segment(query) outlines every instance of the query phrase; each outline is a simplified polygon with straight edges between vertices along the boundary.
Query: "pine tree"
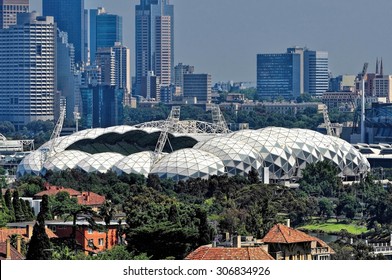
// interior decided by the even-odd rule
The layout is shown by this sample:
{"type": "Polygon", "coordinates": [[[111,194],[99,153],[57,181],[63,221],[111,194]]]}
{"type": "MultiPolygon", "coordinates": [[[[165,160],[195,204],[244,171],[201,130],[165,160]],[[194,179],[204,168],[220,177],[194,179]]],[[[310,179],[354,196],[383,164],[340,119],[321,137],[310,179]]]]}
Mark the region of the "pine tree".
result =
{"type": "Polygon", "coordinates": [[[15,220],[15,215],[12,203],[12,197],[10,189],[7,189],[7,190],[4,197],[5,203],[8,210],[8,213],[10,217],[10,222],[16,221],[15,220]]]}
{"type": "Polygon", "coordinates": [[[17,190],[16,189],[13,193],[13,197],[12,204],[14,209],[15,217],[15,221],[18,222],[25,221],[25,215],[19,198],[19,194],[17,190]]]}
{"type": "Polygon", "coordinates": [[[34,215],[35,217],[34,210],[30,205],[29,201],[26,200],[25,202],[24,200],[28,214],[28,217],[30,221],[34,220],[34,215]]]}
{"type": "MultiPolygon", "coordinates": [[[[46,214],[45,211],[49,208],[45,207],[41,207],[41,210],[38,215],[37,220],[34,226],[33,230],[33,234],[31,239],[29,245],[28,251],[26,257],[27,260],[47,260],[51,259],[51,244],[48,236],[45,230],[45,218],[46,214]]],[[[43,201],[46,200],[47,202],[47,195],[43,195],[43,201]]]]}
{"type": "Polygon", "coordinates": [[[22,199],[20,197],[20,201],[21,207],[23,211],[25,219],[25,221],[31,221],[33,219],[30,206],[29,202],[22,199]],[[25,203],[27,202],[27,204],[25,203]]]}

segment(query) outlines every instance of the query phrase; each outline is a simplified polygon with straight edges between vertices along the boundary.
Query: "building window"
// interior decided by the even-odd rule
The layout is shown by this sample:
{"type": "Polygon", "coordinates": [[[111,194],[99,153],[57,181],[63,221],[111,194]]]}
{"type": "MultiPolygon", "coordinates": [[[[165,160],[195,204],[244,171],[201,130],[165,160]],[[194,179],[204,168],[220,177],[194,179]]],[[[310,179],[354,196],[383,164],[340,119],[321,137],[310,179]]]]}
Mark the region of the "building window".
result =
{"type": "Polygon", "coordinates": [[[92,234],[93,232],[94,231],[90,228],[88,228],[88,234],[92,234]]]}
{"type": "Polygon", "coordinates": [[[103,238],[99,238],[98,243],[99,246],[103,246],[104,244],[104,239],[103,238]]]}
{"type": "Polygon", "coordinates": [[[93,239],[89,239],[88,242],[88,247],[89,247],[93,248],[94,246],[93,239]]]}

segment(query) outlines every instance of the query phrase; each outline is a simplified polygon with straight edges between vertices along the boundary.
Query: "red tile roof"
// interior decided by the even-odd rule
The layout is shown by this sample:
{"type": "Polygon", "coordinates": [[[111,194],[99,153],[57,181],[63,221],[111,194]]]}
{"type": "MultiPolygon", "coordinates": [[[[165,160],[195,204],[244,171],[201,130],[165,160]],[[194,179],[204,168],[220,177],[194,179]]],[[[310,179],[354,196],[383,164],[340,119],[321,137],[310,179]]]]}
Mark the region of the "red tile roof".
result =
{"type": "Polygon", "coordinates": [[[83,205],[91,206],[96,205],[100,205],[104,204],[105,200],[106,200],[105,197],[92,192],[83,192],[80,194],[82,195],[77,197],[78,201],[78,204],[83,205]]]}
{"type": "Polygon", "coordinates": [[[251,247],[237,248],[217,247],[213,247],[210,245],[206,245],[198,248],[194,251],[189,254],[185,259],[188,260],[273,260],[275,259],[264,250],[260,247],[251,247]]]}
{"type": "Polygon", "coordinates": [[[293,243],[306,242],[317,241],[318,239],[312,236],[306,234],[300,231],[286,226],[282,224],[278,224],[271,228],[271,229],[262,240],[262,242],[267,243],[293,243]]]}
{"type": "MultiPolygon", "coordinates": [[[[1,228],[0,231],[0,242],[4,242],[13,235],[19,235],[27,241],[29,241],[29,240],[26,228],[1,228]]],[[[49,228],[45,228],[46,234],[47,234],[49,238],[57,238],[58,236],[51,230],[49,228]]]]}
{"type": "Polygon", "coordinates": [[[53,196],[60,192],[67,192],[72,197],[76,197],[79,205],[94,206],[102,205],[105,201],[105,197],[92,192],[80,192],[70,188],[66,188],[57,186],[52,186],[48,184],[45,184],[45,186],[46,190],[38,193],[33,196],[40,199],[43,195],[53,196]]]}
{"type": "Polygon", "coordinates": [[[79,196],[81,193],[78,191],[74,190],[70,188],[59,187],[55,186],[50,186],[47,190],[43,191],[40,192],[34,195],[36,197],[41,197],[44,195],[53,196],[60,192],[65,192],[69,193],[70,196],[73,197],[79,196]]]}
{"type": "MultiPolygon", "coordinates": [[[[10,248],[11,258],[11,260],[23,260],[25,259],[23,255],[16,250],[12,245],[10,248]]],[[[0,242],[0,260],[6,260],[6,242],[0,242]]]]}

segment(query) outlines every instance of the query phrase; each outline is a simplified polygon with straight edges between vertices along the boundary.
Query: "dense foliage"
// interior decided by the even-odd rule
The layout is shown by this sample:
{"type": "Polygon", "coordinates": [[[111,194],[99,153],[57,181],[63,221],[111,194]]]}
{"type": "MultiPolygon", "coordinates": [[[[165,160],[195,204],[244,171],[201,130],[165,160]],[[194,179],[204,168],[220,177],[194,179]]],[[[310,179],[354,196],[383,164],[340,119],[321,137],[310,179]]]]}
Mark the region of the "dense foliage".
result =
{"type": "MultiPolygon", "coordinates": [[[[87,174],[77,170],[69,170],[57,173],[49,172],[45,178],[29,177],[21,178],[17,188],[21,194],[42,188],[44,181],[57,185],[73,188],[80,191],[92,191],[107,197],[111,202],[102,207],[99,214],[107,222],[113,217],[115,212],[124,212],[125,218],[122,224],[126,226],[127,249],[131,257],[144,256],[153,259],[182,259],[192,250],[201,245],[207,244],[225,232],[235,233],[262,238],[273,225],[289,218],[293,227],[334,218],[348,223],[352,221],[369,227],[368,238],[378,238],[382,235],[379,228],[392,224],[392,188],[387,188],[375,183],[370,176],[353,185],[344,185],[339,177],[337,168],[328,162],[320,162],[306,166],[298,189],[291,189],[283,186],[267,185],[260,183],[254,171],[245,177],[212,176],[209,180],[198,179],[176,182],[169,180],[161,180],[151,174],[147,179],[137,175],[128,175],[118,176],[111,172],[104,174],[87,174]]],[[[81,209],[66,193],[60,193],[48,200],[49,214],[66,214],[74,217],[88,209],[81,209]]],[[[62,246],[57,246],[60,253],[56,258],[75,258],[73,244],[69,244],[62,246]]],[[[360,250],[348,244],[335,244],[336,250],[342,250],[338,255],[343,257],[345,250],[360,250]]],[[[3,204],[7,205],[10,195],[6,193],[3,204]]]]}

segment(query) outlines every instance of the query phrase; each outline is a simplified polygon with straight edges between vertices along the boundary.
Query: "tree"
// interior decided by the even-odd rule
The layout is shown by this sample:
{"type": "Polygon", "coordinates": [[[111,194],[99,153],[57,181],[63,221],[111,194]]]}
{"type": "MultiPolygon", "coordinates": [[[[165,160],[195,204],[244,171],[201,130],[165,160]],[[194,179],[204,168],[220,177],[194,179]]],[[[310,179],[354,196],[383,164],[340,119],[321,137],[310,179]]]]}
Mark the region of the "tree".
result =
{"type": "Polygon", "coordinates": [[[200,208],[197,208],[196,211],[196,217],[199,221],[198,226],[198,244],[201,245],[209,244],[211,241],[210,235],[211,231],[210,225],[208,224],[207,215],[206,211],[200,208]]]}
{"type": "Polygon", "coordinates": [[[12,195],[10,189],[7,189],[4,196],[5,204],[8,210],[8,214],[9,214],[10,221],[15,221],[15,215],[12,203],[12,195]]]}
{"type": "Polygon", "coordinates": [[[320,199],[318,203],[319,211],[319,215],[323,217],[323,216],[327,218],[327,219],[331,217],[333,215],[334,205],[332,201],[329,199],[324,197],[320,199]]]}
{"type": "Polygon", "coordinates": [[[116,211],[116,210],[111,202],[112,201],[106,200],[104,204],[100,207],[99,212],[99,214],[103,219],[105,223],[106,227],[105,246],[106,251],[108,248],[108,235],[109,227],[110,223],[113,218],[116,211]]]}
{"type": "Polygon", "coordinates": [[[15,217],[15,221],[18,222],[25,221],[26,218],[24,213],[22,204],[21,203],[19,198],[19,194],[17,190],[16,189],[13,193],[13,197],[12,204],[14,209],[15,217]]]}
{"type": "MultiPolygon", "coordinates": [[[[31,260],[47,260],[51,259],[51,244],[48,236],[45,229],[45,217],[47,213],[44,212],[47,211],[47,207],[43,206],[37,217],[37,220],[34,226],[33,230],[33,234],[29,244],[28,253],[27,251],[26,259],[31,260]]],[[[43,196],[43,201],[46,200],[47,202],[47,198],[44,198],[46,195],[43,196]]]]}

